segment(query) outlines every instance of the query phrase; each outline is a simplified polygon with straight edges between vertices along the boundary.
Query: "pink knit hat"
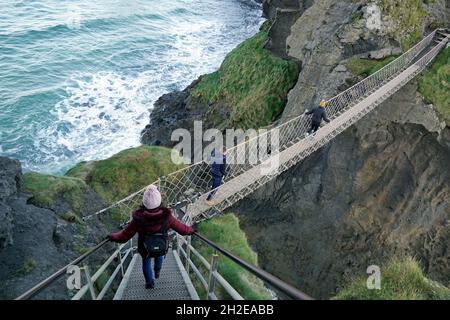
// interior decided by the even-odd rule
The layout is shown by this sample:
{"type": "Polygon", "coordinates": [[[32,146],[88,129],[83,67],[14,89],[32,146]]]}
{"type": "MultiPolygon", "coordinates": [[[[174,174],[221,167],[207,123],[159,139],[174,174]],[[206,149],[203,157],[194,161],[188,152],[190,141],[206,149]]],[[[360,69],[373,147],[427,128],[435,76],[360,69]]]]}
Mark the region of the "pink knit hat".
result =
{"type": "Polygon", "coordinates": [[[161,204],[161,195],[156,186],[155,185],[151,185],[149,186],[148,186],[143,195],[143,205],[148,209],[154,209],[160,206],[161,204]]]}

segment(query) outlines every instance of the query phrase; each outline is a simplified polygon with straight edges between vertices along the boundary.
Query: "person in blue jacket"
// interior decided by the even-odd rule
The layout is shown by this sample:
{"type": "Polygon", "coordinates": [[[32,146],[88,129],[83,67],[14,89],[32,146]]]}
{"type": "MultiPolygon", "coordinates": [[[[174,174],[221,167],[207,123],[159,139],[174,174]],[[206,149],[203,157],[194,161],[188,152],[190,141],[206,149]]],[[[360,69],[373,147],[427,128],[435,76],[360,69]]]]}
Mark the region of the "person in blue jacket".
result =
{"type": "Polygon", "coordinates": [[[211,191],[207,197],[206,202],[210,205],[214,205],[214,202],[212,200],[217,190],[216,189],[222,184],[222,180],[226,173],[227,166],[226,163],[226,148],[224,147],[222,152],[214,148],[211,153],[211,165],[212,185],[211,191]]]}

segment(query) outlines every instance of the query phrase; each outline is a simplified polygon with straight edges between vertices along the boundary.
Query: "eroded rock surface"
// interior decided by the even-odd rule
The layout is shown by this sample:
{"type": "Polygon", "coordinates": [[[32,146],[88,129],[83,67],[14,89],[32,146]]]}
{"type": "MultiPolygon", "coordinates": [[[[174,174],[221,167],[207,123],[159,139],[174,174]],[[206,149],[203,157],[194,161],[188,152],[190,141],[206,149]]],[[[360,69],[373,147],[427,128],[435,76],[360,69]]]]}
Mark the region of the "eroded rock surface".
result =
{"type": "MultiPolygon", "coordinates": [[[[449,286],[450,272],[450,147],[449,140],[450,130],[434,111],[432,106],[426,104],[417,93],[417,81],[412,81],[368,116],[344,132],[325,147],[260,189],[234,209],[241,214],[242,226],[259,255],[260,263],[263,267],[314,296],[324,298],[332,296],[351,276],[364,275],[368,266],[374,264],[381,265],[393,256],[410,255],[417,257],[428,276],[449,286]]],[[[316,0],[292,25],[290,34],[286,39],[288,54],[303,64],[297,84],[290,92],[283,118],[288,119],[317,104],[319,99],[331,97],[359,79],[346,70],[345,63],[350,58],[382,58],[402,52],[399,44],[391,33],[389,19],[379,19],[379,10],[372,4],[365,5],[350,1],[316,0]]],[[[449,23],[449,4],[438,0],[433,6],[431,17],[427,23],[449,23]]],[[[432,29],[428,24],[423,29],[432,29]]]]}

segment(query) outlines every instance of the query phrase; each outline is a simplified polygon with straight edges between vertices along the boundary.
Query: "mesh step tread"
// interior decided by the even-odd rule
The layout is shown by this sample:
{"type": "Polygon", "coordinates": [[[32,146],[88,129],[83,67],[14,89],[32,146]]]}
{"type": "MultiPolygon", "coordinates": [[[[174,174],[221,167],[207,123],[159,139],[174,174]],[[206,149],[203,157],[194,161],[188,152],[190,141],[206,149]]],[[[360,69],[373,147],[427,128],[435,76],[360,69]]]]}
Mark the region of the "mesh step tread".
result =
{"type": "Polygon", "coordinates": [[[167,255],[163,264],[159,279],[155,279],[155,288],[151,289],[145,289],[145,279],[142,270],[142,261],[141,257],[136,257],[134,264],[130,266],[131,270],[124,286],[123,292],[121,296],[121,300],[191,300],[191,297],[181,271],[174,257],[172,250],[170,250],[167,255]]]}

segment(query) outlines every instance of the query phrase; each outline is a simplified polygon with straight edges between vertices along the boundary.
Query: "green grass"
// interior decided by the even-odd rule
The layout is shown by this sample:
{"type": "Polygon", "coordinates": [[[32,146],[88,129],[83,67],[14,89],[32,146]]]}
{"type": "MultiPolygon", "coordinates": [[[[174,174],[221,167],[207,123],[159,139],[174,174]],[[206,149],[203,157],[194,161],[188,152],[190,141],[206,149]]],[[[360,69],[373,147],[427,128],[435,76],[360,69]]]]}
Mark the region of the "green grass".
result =
{"type": "Polygon", "coordinates": [[[182,165],[174,164],[171,159],[171,150],[166,148],[150,146],[141,146],[141,147],[124,150],[108,159],[92,162],[84,162],[80,163],[66,173],[66,176],[75,177],[82,179],[97,193],[107,202],[110,203],[121,199],[155,181],[161,176],[176,170],[182,168],[182,165]]]}
{"type": "Polygon", "coordinates": [[[346,62],[346,66],[350,72],[354,74],[366,77],[371,75],[379,70],[397,58],[397,56],[391,56],[386,58],[378,60],[372,59],[354,58],[350,59],[346,62]]]}
{"type": "MultiPolygon", "coordinates": [[[[239,222],[236,216],[232,214],[225,214],[201,223],[198,227],[198,232],[232,253],[250,263],[257,265],[257,255],[250,247],[244,234],[239,227],[239,222]]],[[[244,298],[249,299],[267,300],[271,299],[271,295],[264,287],[262,282],[258,279],[227,258],[220,256],[219,261],[218,271],[244,298]]],[[[213,251],[197,240],[193,239],[194,247],[210,262],[213,251]]],[[[222,288],[217,284],[216,294],[221,298],[230,298],[222,288]]],[[[207,274],[203,275],[207,278],[207,274]]]]}
{"type": "Polygon", "coordinates": [[[78,255],[82,255],[90,250],[91,248],[87,246],[83,245],[79,243],[75,243],[73,247],[74,252],[78,255]]]}
{"type": "Polygon", "coordinates": [[[61,216],[65,221],[72,222],[80,222],[79,216],[72,211],[69,211],[67,212],[61,216]]]}
{"type": "Polygon", "coordinates": [[[246,129],[263,127],[271,123],[282,113],[288,91],[295,85],[299,72],[298,64],[276,57],[263,47],[266,41],[269,24],[265,23],[261,28],[260,32],[239,45],[227,55],[219,70],[203,77],[191,93],[191,95],[198,98],[205,103],[224,102],[228,105],[231,111],[231,115],[228,123],[217,124],[217,125],[238,127],[246,129]]]}
{"type": "Polygon", "coordinates": [[[402,259],[395,259],[386,264],[381,270],[381,290],[369,290],[366,285],[367,277],[356,278],[352,281],[334,297],[334,299],[343,300],[446,300],[450,299],[450,290],[434,282],[428,280],[424,275],[418,263],[412,258],[406,258],[402,259]]]}
{"type": "MultiPolygon", "coordinates": [[[[111,273],[107,268],[98,278],[95,283],[95,286],[97,290],[97,292],[101,292],[101,291],[105,286],[111,275],[111,273]]],[[[92,269],[94,270],[98,270],[100,267],[100,265],[99,265],[92,269]]]]}
{"type": "Polygon", "coordinates": [[[419,41],[422,36],[422,28],[425,20],[428,14],[423,6],[422,0],[381,0],[379,4],[385,15],[390,16],[392,19],[394,25],[395,35],[400,42],[404,51],[408,50],[413,45],[419,41]]]}
{"type": "Polygon", "coordinates": [[[30,273],[37,265],[36,259],[30,258],[24,262],[18,271],[18,274],[21,275],[26,275],[30,273]]]}
{"type": "Polygon", "coordinates": [[[91,248],[86,245],[87,227],[86,222],[82,221],[76,224],[75,225],[75,229],[76,231],[74,235],[73,244],[73,250],[76,254],[81,255],[87,252],[91,248]]]}
{"type": "Polygon", "coordinates": [[[351,18],[351,19],[353,23],[357,22],[363,18],[364,14],[362,11],[356,11],[352,13],[351,18]]]}
{"type": "Polygon", "coordinates": [[[437,111],[443,118],[450,127],[450,48],[447,48],[437,56],[431,65],[419,80],[419,86],[418,90],[425,99],[432,103],[437,111]]]}
{"type": "Polygon", "coordinates": [[[21,179],[21,190],[32,194],[31,203],[41,207],[49,207],[54,202],[56,197],[60,195],[71,205],[72,211],[67,213],[67,217],[73,214],[81,214],[81,201],[82,197],[87,191],[88,187],[85,182],[78,178],[57,176],[42,174],[34,172],[24,173],[21,179]]]}

